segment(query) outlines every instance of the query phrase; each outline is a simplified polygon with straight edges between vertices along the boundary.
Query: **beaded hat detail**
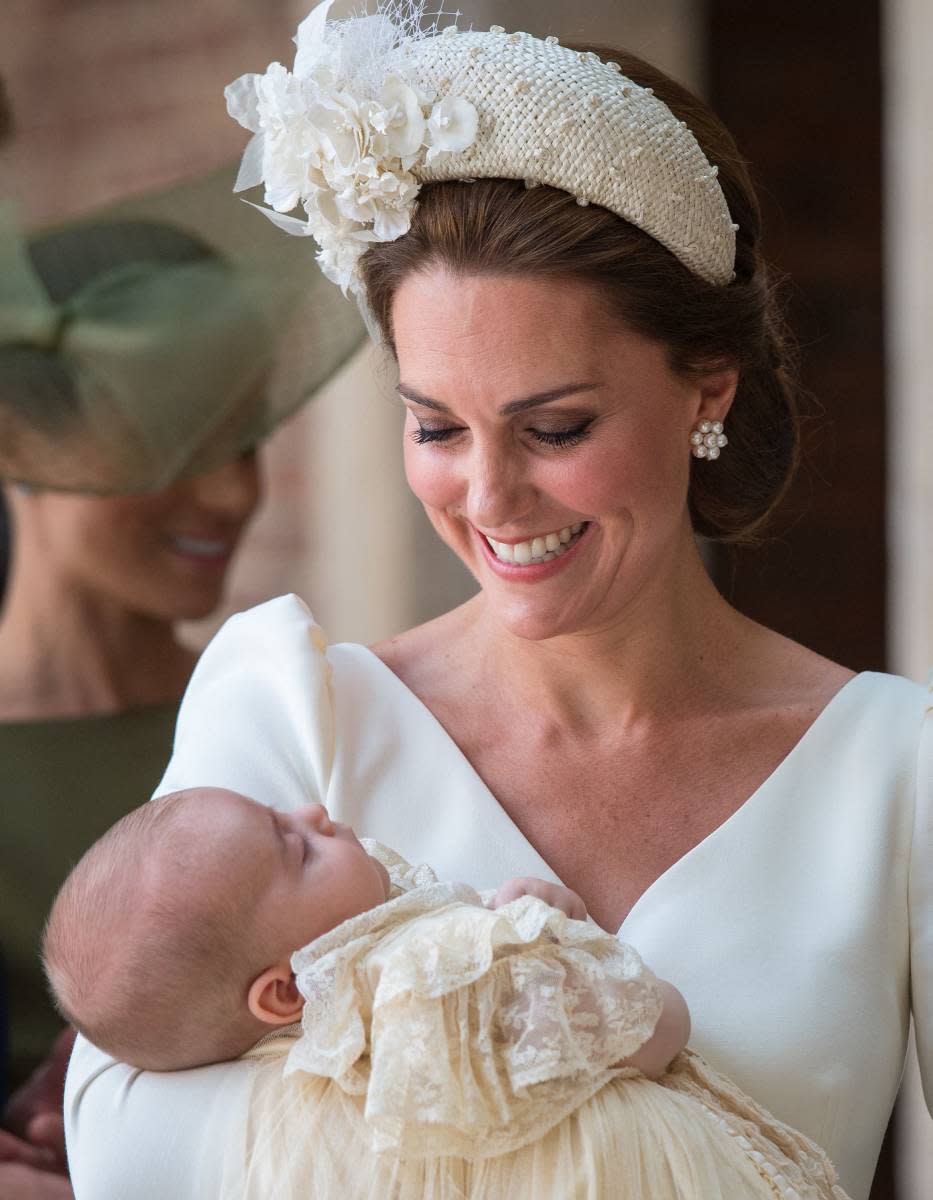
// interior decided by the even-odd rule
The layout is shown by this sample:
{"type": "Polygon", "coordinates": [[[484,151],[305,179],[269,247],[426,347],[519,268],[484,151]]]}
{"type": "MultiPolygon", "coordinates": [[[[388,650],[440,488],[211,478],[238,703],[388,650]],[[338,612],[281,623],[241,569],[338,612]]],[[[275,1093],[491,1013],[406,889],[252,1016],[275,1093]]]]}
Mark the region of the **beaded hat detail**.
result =
{"type": "Polygon", "coordinates": [[[236,191],[263,183],[268,217],[292,234],[314,237],[320,248],[318,260],[325,274],[361,299],[358,260],[372,241],[391,241],[407,232],[421,184],[433,181],[505,178],[552,186],[574,195],[580,205],[598,204],[638,227],[672,252],[689,270],[713,285],[727,285],[733,277],[736,232],[717,175],[691,132],[651,91],[626,78],[617,64],[523,33],[461,31],[454,25],[422,31],[423,0],[388,0],[375,16],[328,22],[332,0],[324,0],[299,27],[294,72],[274,62],[263,75],[245,75],[227,88],[228,110],[255,135],[244,156],[236,191]],[[300,204],[304,218],[287,215],[300,204]]]}

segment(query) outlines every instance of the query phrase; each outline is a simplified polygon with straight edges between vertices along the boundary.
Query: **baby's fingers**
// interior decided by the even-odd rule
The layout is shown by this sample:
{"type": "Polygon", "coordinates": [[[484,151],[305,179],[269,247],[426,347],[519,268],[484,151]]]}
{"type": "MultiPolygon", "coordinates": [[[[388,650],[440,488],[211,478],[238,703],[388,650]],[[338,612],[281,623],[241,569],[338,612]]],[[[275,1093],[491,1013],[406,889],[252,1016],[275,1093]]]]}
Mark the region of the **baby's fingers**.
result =
{"type": "Polygon", "coordinates": [[[517,877],[506,881],[496,892],[490,907],[496,909],[526,894],[537,894],[529,886],[540,882],[528,877],[517,877]]]}

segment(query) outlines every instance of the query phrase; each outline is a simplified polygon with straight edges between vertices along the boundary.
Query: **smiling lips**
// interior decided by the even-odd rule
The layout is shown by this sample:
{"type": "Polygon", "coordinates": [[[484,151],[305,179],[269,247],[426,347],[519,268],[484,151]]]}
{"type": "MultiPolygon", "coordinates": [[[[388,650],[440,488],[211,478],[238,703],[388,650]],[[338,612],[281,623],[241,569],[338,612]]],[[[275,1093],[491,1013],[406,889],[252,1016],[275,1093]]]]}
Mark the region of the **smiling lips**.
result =
{"type": "Polygon", "coordinates": [[[173,549],[187,557],[208,562],[222,562],[229,558],[233,552],[234,544],[232,539],[203,538],[181,535],[170,537],[170,543],[173,549]]]}
{"type": "Polygon", "coordinates": [[[537,565],[558,558],[574,545],[588,526],[588,522],[579,523],[517,543],[505,543],[496,541],[484,534],[485,539],[498,560],[513,565],[537,565]]]}

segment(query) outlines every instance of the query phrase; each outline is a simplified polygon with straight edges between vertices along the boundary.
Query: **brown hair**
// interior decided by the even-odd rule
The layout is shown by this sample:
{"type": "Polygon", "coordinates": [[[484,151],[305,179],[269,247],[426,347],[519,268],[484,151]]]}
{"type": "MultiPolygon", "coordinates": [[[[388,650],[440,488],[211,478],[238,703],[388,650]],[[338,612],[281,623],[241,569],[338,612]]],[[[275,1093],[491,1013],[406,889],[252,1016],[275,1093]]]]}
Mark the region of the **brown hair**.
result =
{"type": "Polygon", "coordinates": [[[62,885],[47,921],[41,955],[53,998],[62,1017],[99,1048],[137,1067],[157,1070],[180,1069],[235,1057],[256,1037],[244,1037],[246,986],[253,947],[248,936],[250,896],[231,886],[227,894],[207,893],[199,899],[147,885],[147,865],[163,858],[176,866],[175,876],[199,874],[198,847],[192,845],[180,821],[185,803],[196,803],[196,791],[175,793],[155,799],[124,816],[89,849],[62,885]]]}
{"type": "Polygon", "coordinates": [[[688,376],[729,365],[739,368],[739,384],[726,426],[730,447],[715,464],[693,459],[688,502],[694,529],[704,537],[749,543],[786,491],[798,461],[799,439],[796,380],[792,354],[760,247],[760,211],[749,173],[730,134],[707,105],[656,68],[630,53],[592,47],[602,57],[620,62],[624,75],[653,91],[691,129],[710,162],[719,166],[718,178],[738,230],[734,279],[729,286],[715,286],[701,279],[646,233],[599,206],[580,207],[568,193],[549,187],[527,189],[521,181],[496,179],[428,184],[422,189],[409,233],[394,242],[373,244],[362,258],[361,267],[369,304],[387,343],[393,350],[392,305],[397,289],[408,275],[440,263],[455,272],[578,278],[601,287],[616,315],[635,331],[666,346],[672,369],[688,376]]]}

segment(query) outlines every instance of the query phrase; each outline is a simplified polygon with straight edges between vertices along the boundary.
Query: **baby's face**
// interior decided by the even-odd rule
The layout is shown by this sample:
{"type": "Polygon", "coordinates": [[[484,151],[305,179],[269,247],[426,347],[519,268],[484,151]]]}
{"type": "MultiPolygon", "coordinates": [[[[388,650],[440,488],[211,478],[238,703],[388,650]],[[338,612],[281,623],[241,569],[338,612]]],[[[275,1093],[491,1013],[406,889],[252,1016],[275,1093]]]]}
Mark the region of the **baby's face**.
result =
{"type": "Polygon", "coordinates": [[[384,867],[366,853],[350,827],[330,820],[324,806],[314,803],[290,813],[279,812],[227,790],[198,788],[185,814],[188,837],[200,839],[207,850],[205,864],[191,884],[202,891],[235,887],[250,898],[253,927],[248,931],[268,947],[270,966],[347,919],[379,905],[388,898],[390,884],[384,867]]]}

